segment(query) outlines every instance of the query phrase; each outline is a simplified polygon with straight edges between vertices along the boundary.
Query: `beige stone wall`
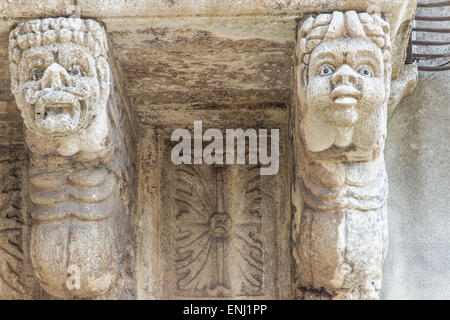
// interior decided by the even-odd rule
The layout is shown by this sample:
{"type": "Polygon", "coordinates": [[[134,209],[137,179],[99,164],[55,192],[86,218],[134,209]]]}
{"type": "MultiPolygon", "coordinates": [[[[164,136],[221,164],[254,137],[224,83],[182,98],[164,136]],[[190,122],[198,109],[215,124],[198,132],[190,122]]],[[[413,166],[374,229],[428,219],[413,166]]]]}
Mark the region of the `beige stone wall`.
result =
{"type": "Polygon", "coordinates": [[[448,142],[449,133],[448,123],[450,119],[449,106],[450,97],[448,84],[450,80],[449,71],[439,73],[420,73],[418,85],[413,94],[402,102],[392,116],[388,125],[388,136],[385,155],[389,180],[389,196],[388,200],[389,220],[389,248],[383,281],[382,298],[387,299],[450,299],[449,271],[450,257],[449,232],[450,228],[448,203],[449,183],[449,165],[448,161],[450,153],[448,142]]]}
{"type": "MultiPolygon", "coordinates": [[[[450,71],[443,72],[419,72],[419,81],[414,93],[405,99],[393,113],[388,124],[388,136],[385,153],[389,182],[388,208],[389,212],[389,250],[384,272],[382,299],[450,299],[450,272],[448,267],[450,263],[450,224],[448,195],[450,191],[449,180],[449,161],[450,151],[449,147],[450,93],[450,71]]],[[[418,8],[416,15],[441,16],[450,16],[450,8],[418,8]]],[[[415,34],[417,40],[449,41],[449,34],[434,34],[419,32],[415,34]]],[[[449,53],[448,46],[432,47],[415,47],[417,53],[449,53]]],[[[415,25],[423,27],[450,27],[450,22],[435,22],[417,21],[415,25]]],[[[423,65],[433,65],[444,63],[446,59],[420,63],[423,65]]]]}

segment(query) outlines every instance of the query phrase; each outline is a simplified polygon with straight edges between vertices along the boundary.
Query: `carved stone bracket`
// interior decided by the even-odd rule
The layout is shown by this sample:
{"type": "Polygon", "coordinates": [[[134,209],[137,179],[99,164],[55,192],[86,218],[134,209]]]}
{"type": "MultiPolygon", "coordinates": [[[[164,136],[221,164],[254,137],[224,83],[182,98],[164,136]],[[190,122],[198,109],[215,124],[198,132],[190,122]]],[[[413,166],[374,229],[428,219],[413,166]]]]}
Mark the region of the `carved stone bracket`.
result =
{"type": "Polygon", "coordinates": [[[299,293],[304,298],[363,299],[378,299],[382,273],[382,266],[387,250],[387,222],[386,201],[388,189],[383,153],[386,131],[388,104],[396,104],[405,92],[404,87],[414,88],[417,70],[406,69],[395,85],[391,87],[391,41],[390,26],[381,15],[350,11],[312,16],[302,21],[298,31],[295,100],[291,121],[294,144],[294,175],[292,199],[294,209],[293,230],[294,249],[293,254],[297,267],[299,293]]]}
{"type": "Polygon", "coordinates": [[[48,18],[21,23],[10,33],[9,52],[12,89],[26,126],[26,143],[29,155],[28,190],[28,207],[31,224],[29,248],[34,273],[42,287],[51,295],[61,298],[95,298],[106,294],[117,283],[122,266],[118,223],[126,215],[127,205],[124,200],[127,163],[120,123],[120,112],[107,59],[107,41],[103,27],[95,21],[70,18],[48,18]]]}

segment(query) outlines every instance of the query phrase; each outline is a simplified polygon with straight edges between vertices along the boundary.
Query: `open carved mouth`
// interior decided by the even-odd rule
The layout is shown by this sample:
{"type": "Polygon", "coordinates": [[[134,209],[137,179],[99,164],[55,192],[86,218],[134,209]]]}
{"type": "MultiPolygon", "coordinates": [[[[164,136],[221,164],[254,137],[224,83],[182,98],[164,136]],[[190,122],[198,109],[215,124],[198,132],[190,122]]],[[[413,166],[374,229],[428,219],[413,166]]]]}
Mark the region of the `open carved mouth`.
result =
{"type": "Polygon", "coordinates": [[[49,104],[44,106],[44,110],[40,111],[41,113],[44,112],[44,118],[49,117],[57,117],[62,116],[65,114],[72,114],[73,106],[74,105],[69,104],[65,103],[67,104],[49,104]]]}
{"type": "Polygon", "coordinates": [[[321,116],[323,120],[335,126],[342,127],[348,127],[354,125],[358,121],[359,117],[357,106],[361,97],[361,92],[353,86],[348,84],[341,84],[334,88],[331,94],[332,103],[327,105],[321,112],[321,116]]]}
{"type": "Polygon", "coordinates": [[[80,118],[80,104],[77,98],[73,95],[69,93],[60,91],[54,91],[46,94],[40,98],[35,106],[35,119],[37,127],[47,132],[54,133],[65,133],[73,131],[77,128],[80,118]]]}
{"type": "Polygon", "coordinates": [[[357,103],[357,99],[353,97],[349,96],[343,96],[335,99],[334,102],[338,105],[348,106],[352,106],[356,104],[357,103]]]}

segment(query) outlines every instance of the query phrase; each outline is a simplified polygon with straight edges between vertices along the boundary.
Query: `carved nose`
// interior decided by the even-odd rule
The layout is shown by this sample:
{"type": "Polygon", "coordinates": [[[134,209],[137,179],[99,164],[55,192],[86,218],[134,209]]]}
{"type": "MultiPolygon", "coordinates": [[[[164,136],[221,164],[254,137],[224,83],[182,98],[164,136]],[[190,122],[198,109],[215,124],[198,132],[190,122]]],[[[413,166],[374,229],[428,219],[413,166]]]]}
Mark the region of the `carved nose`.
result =
{"type": "Polygon", "coordinates": [[[42,88],[58,88],[69,85],[69,75],[65,69],[60,65],[58,63],[54,63],[48,67],[45,72],[42,79],[42,88]]]}
{"type": "Polygon", "coordinates": [[[332,78],[332,82],[334,86],[340,85],[343,84],[351,84],[356,87],[358,81],[358,77],[356,73],[351,67],[346,64],[344,64],[333,74],[332,78]]]}

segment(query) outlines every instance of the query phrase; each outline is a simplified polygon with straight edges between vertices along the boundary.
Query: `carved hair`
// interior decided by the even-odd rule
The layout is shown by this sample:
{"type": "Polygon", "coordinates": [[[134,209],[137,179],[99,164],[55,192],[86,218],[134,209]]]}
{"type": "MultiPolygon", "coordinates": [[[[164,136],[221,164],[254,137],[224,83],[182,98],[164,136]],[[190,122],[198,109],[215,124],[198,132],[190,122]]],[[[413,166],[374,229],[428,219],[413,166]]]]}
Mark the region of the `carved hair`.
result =
{"type": "Polygon", "coordinates": [[[310,17],[304,21],[299,30],[298,37],[297,57],[299,62],[309,66],[310,55],[313,50],[323,41],[327,39],[348,38],[362,38],[371,39],[383,52],[384,61],[388,63],[390,56],[390,28],[388,23],[376,14],[370,14],[365,12],[361,13],[357,13],[354,11],[341,12],[337,11],[330,14],[321,14],[316,17],[310,17]]]}
{"type": "Polygon", "coordinates": [[[106,36],[103,27],[97,22],[93,20],[87,20],[76,18],[61,18],[50,18],[33,20],[21,23],[10,33],[9,52],[10,62],[18,64],[23,50],[44,45],[51,45],[57,43],[65,43],[70,42],[85,46],[91,49],[95,59],[99,56],[106,56],[107,48],[106,36]]]}

